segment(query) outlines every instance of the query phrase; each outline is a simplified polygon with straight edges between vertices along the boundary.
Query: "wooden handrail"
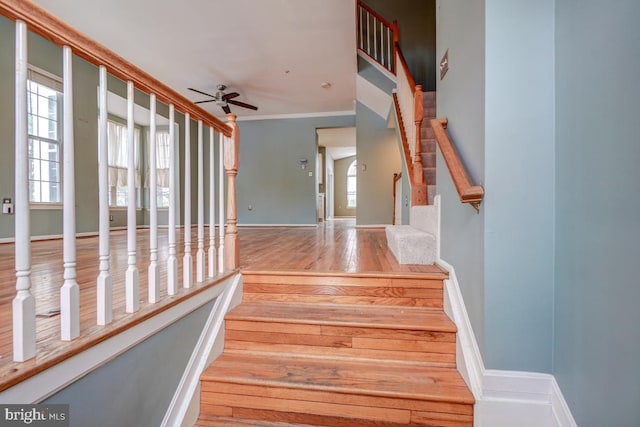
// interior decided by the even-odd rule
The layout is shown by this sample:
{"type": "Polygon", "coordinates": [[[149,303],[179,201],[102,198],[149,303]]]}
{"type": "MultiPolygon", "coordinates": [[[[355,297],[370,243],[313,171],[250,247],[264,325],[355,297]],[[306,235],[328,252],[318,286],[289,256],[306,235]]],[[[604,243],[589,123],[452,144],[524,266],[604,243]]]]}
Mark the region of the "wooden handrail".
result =
{"type": "Polygon", "coordinates": [[[448,123],[448,119],[431,119],[431,125],[436,139],[459,196],[461,202],[470,204],[477,210],[479,210],[479,206],[483,199],[484,193],[483,187],[479,185],[471,185],[467,172],[462,163],[445,129],[448,123]]]}
{"type": "Polygon", "coordinates": [[[411,88],[414,93],[416,89],[416,84],[405,59],[401,49],[400,48],[399,43],[395,42],[394,45],[394,49],[399,60],[402,68],[403,68],[406,75],[411,88]]]}
{"type": "Polygon", "coordinates": [[[389,22],[376,12],[370,7],[360,0],[358,0],[357,5],[358,3],[358,6],[365,10],[373,16],[384,25],[389,28],[393,30],[393,24],[389,22]]]}
{"type": "Polygon", "coordinates": [[[231,137],[231,129],[227,124],[198,106],[194,103],[105,47],[81,33],[30,0],[0,0],[0,14],[10,19],[24,21],[30,30],[57,45],[66,45],[72,48],[74,54],[97,66],[104,65],[111,74],[125,81],[132,81],[137,89],[150,93],[156,94],[157,99],[167,104],[172,104],[179,110],[185,113],[189,113],[194,120],[202,120],[205,125],[210,126],[227,136],[231,137]]]}

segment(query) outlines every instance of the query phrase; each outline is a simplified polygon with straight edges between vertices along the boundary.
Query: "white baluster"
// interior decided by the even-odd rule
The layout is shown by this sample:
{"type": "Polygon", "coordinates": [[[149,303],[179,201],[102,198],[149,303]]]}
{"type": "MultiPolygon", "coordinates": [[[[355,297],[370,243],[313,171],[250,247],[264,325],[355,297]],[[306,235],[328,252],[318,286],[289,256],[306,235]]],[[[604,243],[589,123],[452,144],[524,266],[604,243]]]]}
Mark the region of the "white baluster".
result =
{"type": "Polygon", "coordinates": [[[392,70],[392,66],[391,47],[391,31],[388,27],[387,30],[387,69],[392,70]]]}
{"type": "Polygon", "coordinates": [[[149,303],[157,303],[159,296],[159,283],[158,279],[159,273],[159,267],[157,262],[158,256],[158,247],[157,236],[158,232],[157,209],[157,183],[156,134],[156,95],[152,93],[150,96],[150,126],[149,149],[150,179],[149,199],[150,219],[150,263],[148,269],[148,295],[149,303]]]}
{"type": "Polygon", "coordinates": [[[370,23],[371,19],[370,14],[367,10],[367,15],[366,13],[367,19],[367,29],[366,33],[367,41],[367,54],[371,55],[371,48],[370,44],[371,40],[370,33],[370,23]]]}
{"type": "Polygon", "coordinates": [[[360,23],[359,27],[360,31],[360,49],[364,49],[364,43],[363,28],[364,24],[363,19],[363,8],[361,7],[359,7],[359,19],[360,23]]]}
{"type": "Polygon", "coordinates": [[[76,243],[75,182],[74,148],[73,93],[72,65],[73,55],[70,46],[63,46],[63,164],[64,180],[63,203],[63,244],[64,282],[60,292],[61,316],[61,340],[70,341],[79,336],[80,330],[79,290],[76,278],[76,243]]]}
{"type": "Polygon", "coordinates": [[[204,239],[204,175],[203,144],[203,124],[202,120],[198,120],[198,138],[197,142],[198,146],[197,150],[198,158],[197,172],[198,176],[197,215],[197,219],[198,223],[197,228],[197,243],[196,266],[196,282],[203,282],[205,277],[205,262],[204,239]]]}
{"type": "Polygon", "coordinates": [[[98,138],[98,163],[99,185],[99,274],[97,280],[97,325],[106,325],[112,321],[112,279],[110,273],[109,224],[109,204],[108,199],[109,195],[108,174],[108,151],[107,118],[108,114],[107,103],[107,71],[105,66],[100,66],[99,73],[99,115],[98,138]]]}
{"type": "Polygon", "coordinates": [[[168,295],[173,295],[177,292],[178,280],[178,269],[176,251],[176,174],[175,166],[176,158],[175,129],[175,108],[173,104],[169,104],[169,138],[170,142],[169,181],[169,199],[168,222],[168,249],[167,272],[167,291],[168,295]]]}
{"type": "Polygon", "coordinates": [[[215,181],[214,142],[214,130],[212,126],[209,129],[210,142],[209,157],[209,237],[208,260],[208,276],[211,278],[216,275],[216,259],[215,234],[215,230],[216,226],[215,221],[215,181]]]}
{"type": "Polygon", "coordinates": [[[136,229],[137,225],[136,210],[136,183],[134,127],[134,87],[133,82],[127,81],[127,137],[128,159],[128,176],[127,174],[128,194],[127,225],[128,245],[128,267],[126,273],[125,298],[126,302],[126,312],[130,313],[138,310],[139,306],[139,274],[136,262],[136,229]]]}
{"type": "Polygon", "coordinates": [[[374,53],[373,57],[377,60],[378,60],[377,51],[377,38],[377,27],[376,22],[374,19],[373,28],[374,46],[374,53]]]}
{"type": "Polygon", "coordinates": [[[185,168],[185,172],[184,217],[184,245],[183,268],[183,288],[190,288],[192,283],[192,264],[191,241],[191,176],[190,153],[190,114],[185,112],[185,159],[184,164],[185,168]]]}
{"type": "Polygon", "coordinates": [[[224,226],[225,222],[225,197],[224,178],[225,174],[224,167],[224,142],[226,138],[223,134],[220,134],[219,143],[219,229],[218,266],[220,274],[224,272],[224,238],[225,230],[224,226]]]}
{"type": "Polygon", "coordinates": [[[22,362],[35,356],[36,350],[35,317],[35,299],[31,292],[31,255],[30,232],[29,190],[28,179],[29,163],[28,159],[27,120],[27,28],[25,22],[16,20],[15,82],[15,234],[16,295],[12,303],[13,319],[13,357],[15,362],[22,362]]]}

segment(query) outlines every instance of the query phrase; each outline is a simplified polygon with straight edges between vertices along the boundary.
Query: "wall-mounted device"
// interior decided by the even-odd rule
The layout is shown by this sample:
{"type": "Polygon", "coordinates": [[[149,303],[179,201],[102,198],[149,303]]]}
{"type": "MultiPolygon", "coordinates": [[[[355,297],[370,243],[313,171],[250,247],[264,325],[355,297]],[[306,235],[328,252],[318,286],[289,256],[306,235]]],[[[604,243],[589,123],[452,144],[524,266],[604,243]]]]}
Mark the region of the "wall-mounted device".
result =
{"type": "Polygon", "coordinates": [[[308,161],[306,158],[302,158],[298,160],[298,162],[301,167],[301,169],[305,169],[307,165],[308,161]]]}
{"type": "Polygon", "coordinates": [[[14,214],[14,206],[11,198],[3,198],[2,205],[2,213],[5,214],[14,214]]]}

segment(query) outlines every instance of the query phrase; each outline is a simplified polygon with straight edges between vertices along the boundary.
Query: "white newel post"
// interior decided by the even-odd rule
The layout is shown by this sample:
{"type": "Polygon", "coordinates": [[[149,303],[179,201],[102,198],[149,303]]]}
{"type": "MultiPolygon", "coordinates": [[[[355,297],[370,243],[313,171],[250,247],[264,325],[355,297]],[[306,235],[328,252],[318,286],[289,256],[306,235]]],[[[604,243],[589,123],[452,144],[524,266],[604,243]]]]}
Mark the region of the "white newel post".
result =
{"type": "Polygon", "coordinates": [[[136,229],[137,225],[136,210],[136,175],[134,127],[134,87],[133,82],[127,81],[127,134],[128,164],[128,174],[127,178],[128,190],[127,226],[128,244],[128,267],[126,273],[125,298],[126,300],[126,312],[130,313],[138,310],[139,306],[139,274],[136,262],[136,229]]]}
{"type": "Polygon", "coordinates": [[[191,192],[190,137],[190,114],[185,112],[185,139],[184,143],[185,149],[185,160],[184,162],[185,172],[184,217],[184,246],[183,269],[183,288],[190,288],[192,283],[192,267],[191,238],[191,192]]]}
{"type": "Polygon", "coordinates": [[[80,325],[79,288],[76,279],[76,231],[75,192],[74,138],[73,103],[73,91],[72,66],[73,54],[70,46],[63,46],[63,53],[63,171],[64,175],[63,206],[63,242],[64,282],[62,286],[60,295],[61,313],[61,340],[70,341],[79,336],[80,325]]]}
{"type": "Polygon", "coordinates": [[[15,222],[15,258],[16,280],[16,295],[12,303],[13,321],[13,357],[15,362],[22,362],[35,356],[36,350],[35,317],[35,299],[31,292],[31,259],[29,193],[28,175],[29,169],[27,132],[27,28],[25,22],[16,21],[15,79],[15,206],[14,210],[15,222]]]}
{"type": "Polygon", "coordinates": [[[211,278],[216,275],[216,259],[215,236],[215,173],[214,150],[214,128],[210,126],[209,133],[210,139],[209,143],[210,147],[209,152],[209,238],[208,261],[208,276],[211,278]]]}
{"type": "Polygon", "coordinates": [[[221,132],[219,140],[219,229],[218,266],[220,274],[224,272],[224,252],[225,254],[224,246],[225,224],[225,195],[224,178],[225,174],[224,167],[224,142],[227,138],[221,132]]]}
{"type": "Polygon", "coordinates": [[[152,93],[150,96],[150,126],[149,149],[150,182],[149,195],[150,223],[150,263],[148,269],[148,297],[149,303],[157,303],[159,296],[159,283],[158,278],[159,274],[158,257],[158,244],[157,239],[158,231],[157,208],[157,170],[156,147],[156,95],[152,93]]]}
{"type": "Polygon", "coordinates": [[[197,231],[197,244],[196,267],[196,282],[203,282],[205,277],[205,261],[204,238],[204,184],[203,133],[203,123],[201,119],[198,122],[198,149],[197,147],[198,161],[197,169],[198,179],[197,220],[198,220],[197,231]]]}
{"type": "Polygon", "coordinates": [[[170,142],[169,181],[169,198],[168,221],[168,249],[167,272],[167,291],[168,295],[173,295],[177,292],[178,280],[178,269],[176,251],[176,172],[175,168],[176,156],[175,131],[175,108],[173,104],[169,104],[169,138],[170,142]]]}
{"type": "Polygon", "coordinates": [[[106,325],[112,321],[112,279],[110,273],[109,224],[109,210],[108,155],[107,119],[108,114],[107,103],[107,71],[105,66],[100,66],[99,71],[99,115],[98,138],[98,163],[99,185],[99,274],[97,280],[97,325],[106,325]]]}

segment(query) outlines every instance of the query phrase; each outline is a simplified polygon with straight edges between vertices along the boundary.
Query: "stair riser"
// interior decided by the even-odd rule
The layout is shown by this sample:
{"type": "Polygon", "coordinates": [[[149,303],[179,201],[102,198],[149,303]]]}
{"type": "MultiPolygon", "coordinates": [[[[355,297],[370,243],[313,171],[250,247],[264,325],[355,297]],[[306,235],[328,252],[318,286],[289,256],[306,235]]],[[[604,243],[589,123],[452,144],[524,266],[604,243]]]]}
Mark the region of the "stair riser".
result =
{"type": "Polygon", "coordinates": [[[443,299],[442,282],[438,280],[427,280],[420,282],[412,280],[382,283],[378,284],[364,281],[355,280],[351,283],[317,283],[311,278],[305,277],[289,278],[287,283],[276,278],[268,278],[274,281],[265,284],[265,280],[255,280],[251,277],[244,279],[244,301],[272,301],[310,303],[353,304],[397,306],[408,306],[441,308],[443,299]]]}
{"type": "MultiPolygon", "coordinates": [[[[284,393],[278,393],[278,388],[269,388],[267,393],[251,395],[239,385],[211,382],[203,386],[201,398],[201,413],[204,417],[211,416],[230,416],[224,414],[231,413],[235,418],[252,419],[325,426],[370,426],[374,423],[382,423],[386,426],[416,426],[461,427],[472,426],[472,415],[435,412],[431,409],[425,408],[405,409],[397,406],[411,406],[412,401],[390,403],[389,400],[402,400],[400,399],[384,399],[390,407],[380,406],[385,403],[367,396],[366,401],[358,402],[360,396],[333,394],[332,402],[322,401],[321,393],[310,400],[305,400],[301,390],[284,390],[284,393]],[[222,394],[219,390],[226,390],[222,394]]],[[[459,408],[460,412],[469,412],[470,405],[464,405],[468,408],[459,408]]],[[[435,403],[436,408],[441,408],[435,403]]]]}

